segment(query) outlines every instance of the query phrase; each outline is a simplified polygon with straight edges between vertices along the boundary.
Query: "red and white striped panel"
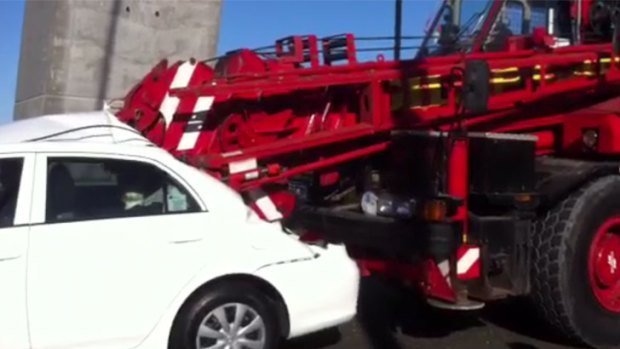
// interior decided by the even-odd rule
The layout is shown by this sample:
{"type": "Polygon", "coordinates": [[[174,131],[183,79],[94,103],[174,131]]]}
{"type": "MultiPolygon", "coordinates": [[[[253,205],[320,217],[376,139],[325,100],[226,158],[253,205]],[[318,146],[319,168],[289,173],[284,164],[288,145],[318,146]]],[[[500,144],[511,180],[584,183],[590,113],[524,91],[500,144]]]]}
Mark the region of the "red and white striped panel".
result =
{"type": "MultiPolygon", "coordinates": [[[[186,61],[177,67],[177,69],[168,90],[172,89],[188,87],[196,68],[196,64],[189,61],[186,61]]],[[[180,102],[179,98],[171,96],[169,91],[167,92],[162,101],[159,110],[163,116],[166,126],[169,127],[172,121],[173,117],[179,106],[180,102]]]]}
{"type": "Polygon", "coordinates": [[[479,278],[481,274],[481,255],[479,246],[467,245],[461,245],[457,251],[456,266],[456,270],[457,278],[463,280],[469,280],[479,278]]]}
{"type": "Polygon", "coordinates": [[[193,115],[186,126],[184,131],[178,144],[177,150],[187,150],[192,149],[196,146],[201,129],[206,117],[206,113],[211,107],[215,97],[209,97],[201,96],[198,97],[193,109],[193,115]]]}
{"type": "Polygon", "coordinates": [[[449,286],[451,286],[452,285],[450,273],[450,261],[451,260],[447,259],[437,264],[437,266],[442,276],[446,281],[449,286]]]}
{"type": "Polygon", "coordinates": [[[182,151],[193,149],[197,144],[201,129],[206,117],[206,112],[210,110],[214,101],[214,97],[208,96],[198,96],[195,98],[187,98],[182,101],[177,97],[171,95],[169,90],[188,87],[198,83],[204,79],[206,72],[209,68],[201,63],[190,61],[186,61],[176,66],[176,71],[168,89],[159,107],[159,111],[163,116],[168,137],[165,141],[165,148],[168,149],[182,151]],[[180,110],[193,112],[191,118],[186,125],[172,125],[174,115],[180,110]]]}
{"type": "Polygon", "coordinates": [[[273,222],[279,220],[283,218],[282,214],[276,206],[269,195],[261,189],[251,190],[248,194],[250,201],[250,207],[258,214],[260,218],[269,222],[273,222]]]}

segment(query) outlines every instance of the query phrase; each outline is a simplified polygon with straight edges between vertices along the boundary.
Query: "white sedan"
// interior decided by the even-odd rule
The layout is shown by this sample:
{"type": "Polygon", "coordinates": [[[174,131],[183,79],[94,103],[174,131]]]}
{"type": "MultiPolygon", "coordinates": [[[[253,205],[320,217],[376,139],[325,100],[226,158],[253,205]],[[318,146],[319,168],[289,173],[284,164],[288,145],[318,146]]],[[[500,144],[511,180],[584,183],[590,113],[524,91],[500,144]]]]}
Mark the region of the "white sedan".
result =
{"type": "Polygon", "coordinates": [[[104,111],[91,113],[49,116],[11,123],[0,128],[0,348],[15,349],[105,348],[194,349],[202,348],[245,349],[274,348],[279,341],[339,325],[352,319],[356,312],[359,271],[342,246],[330,245],[325,248],[303,244],[283,230],[280,224],[261,221],[243,202],[238,194],[219,181],[177,160],[164,150],[153,145],[104,111]]]}

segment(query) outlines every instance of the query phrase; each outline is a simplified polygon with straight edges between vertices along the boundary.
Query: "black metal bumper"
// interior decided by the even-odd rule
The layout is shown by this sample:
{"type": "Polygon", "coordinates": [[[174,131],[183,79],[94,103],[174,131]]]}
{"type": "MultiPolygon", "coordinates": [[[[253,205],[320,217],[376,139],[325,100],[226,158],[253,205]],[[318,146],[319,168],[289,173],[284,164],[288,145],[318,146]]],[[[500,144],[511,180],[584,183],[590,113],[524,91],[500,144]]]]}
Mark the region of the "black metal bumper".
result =
{"type": "Polygon", "coordinates": [[[320,233],[331,242],[343,243],[355,246],[368,247],[396,252],[418,253],[439,258],[448,256],[455,251],[459,240],[460,224],[451,222],[443,222],[433,223],[373,216],[366,215],[358,211],[309,206],[301,206],[296,209],[285,224],[292,229],[300,228],[320,233]]]}

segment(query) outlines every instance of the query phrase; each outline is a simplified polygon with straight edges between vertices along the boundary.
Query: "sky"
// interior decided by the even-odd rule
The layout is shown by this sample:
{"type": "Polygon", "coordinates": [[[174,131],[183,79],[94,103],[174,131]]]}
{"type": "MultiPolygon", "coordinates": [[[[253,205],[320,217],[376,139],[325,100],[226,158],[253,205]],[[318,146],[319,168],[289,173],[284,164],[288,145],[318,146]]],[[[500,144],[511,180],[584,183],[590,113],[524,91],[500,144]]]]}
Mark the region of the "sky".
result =
{"type": "MultiPolygon", "coordinates": [[[[394,0],[223,0],[220,35],[218,43],[218,55],[242,47],[253,48],[272,45],[276,39],[295,34],[315,34],[319,37],[345,33],[352,33],[358,36],[392,36],[394,28],[394,0]]],[[[24,0],[0,0],[0,32],[3,38],[0,42],[0,124],[12,120],[17,76],[24,8],[24,0]]],[[[403,0],[403,35],[421,35],[426,24],[438,5],[438,0],[403,0]]],[[[388,41],[382,41],[370,44],[381,47],[389,47],[392,43],[388,41]]],[[[375,59],[376,53],[365,53],[363,59],[375,59]]],[[[57,1],[55,0],[29,0],[33,1],[57,1]]],[[[403,57],[412,52],[404,51],[403,57]]]]}

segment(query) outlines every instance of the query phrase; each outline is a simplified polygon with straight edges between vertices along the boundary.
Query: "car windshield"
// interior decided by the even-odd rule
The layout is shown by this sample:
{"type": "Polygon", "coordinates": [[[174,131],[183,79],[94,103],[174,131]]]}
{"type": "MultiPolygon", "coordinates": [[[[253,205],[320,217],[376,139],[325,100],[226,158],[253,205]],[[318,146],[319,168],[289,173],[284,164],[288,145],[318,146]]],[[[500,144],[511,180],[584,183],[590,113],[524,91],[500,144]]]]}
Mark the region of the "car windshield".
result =
{"type": "Polygon", "coordinates": [[[483,24],[487,18],[492,7],[494,0],[468,0],[452,1],[446,0],[444,3],[431,27],[427,32],[427,37],[423,44],[420,54],[427,56],[433,56],[451,54],[460,51],[468,51],[471,47],[473,40],[480,30],[483,24]],[[456,26],[452,28],[453,43],[447,46],[445,42],[442,42],[442,36],[448,37],[444,31],[449,30],[452,23],[456,26]]]}

